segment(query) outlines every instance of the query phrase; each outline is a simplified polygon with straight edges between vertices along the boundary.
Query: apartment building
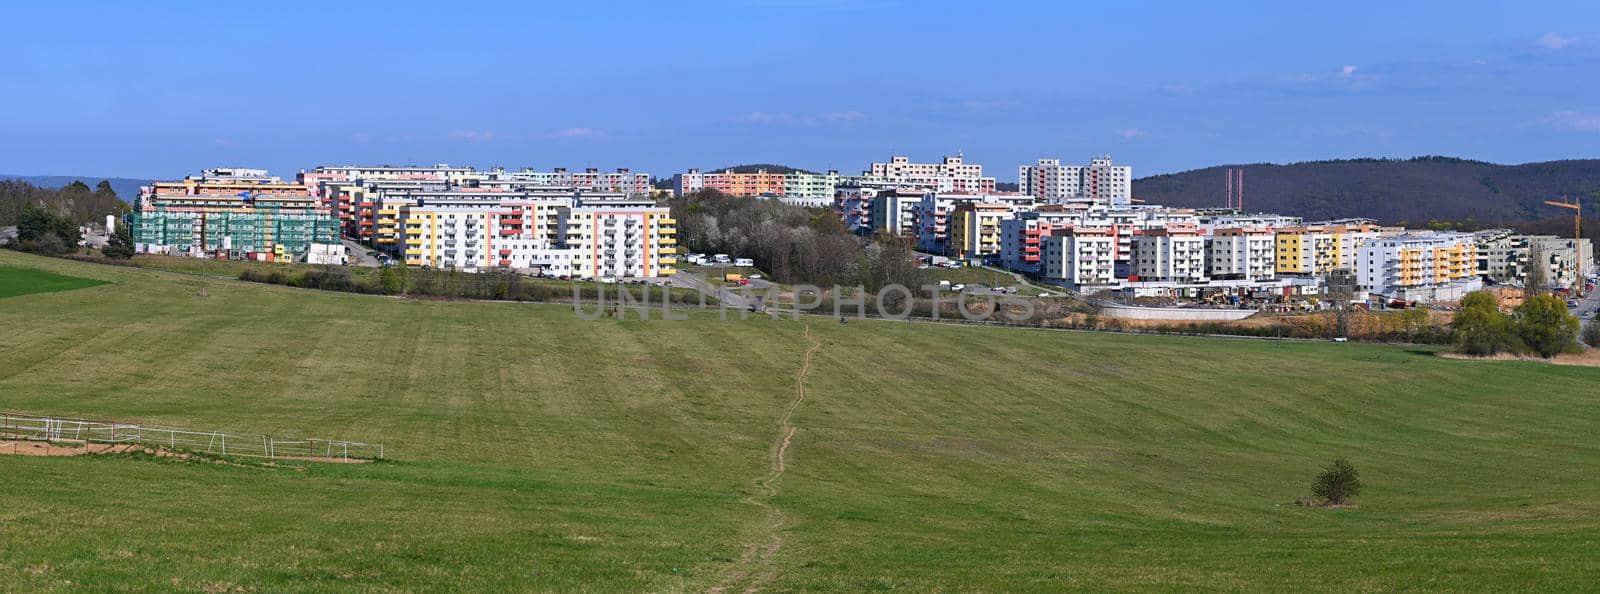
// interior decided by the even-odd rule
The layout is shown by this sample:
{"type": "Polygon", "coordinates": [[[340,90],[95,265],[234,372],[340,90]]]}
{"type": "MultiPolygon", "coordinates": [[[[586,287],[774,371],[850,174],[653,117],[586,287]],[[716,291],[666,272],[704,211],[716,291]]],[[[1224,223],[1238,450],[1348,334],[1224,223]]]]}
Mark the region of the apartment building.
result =
{"type": "Polygon", "coordinates": [[[1280,275],[1315,276],[1339,269],[1349,267],[1340,250],[1341,243],[1338,237],[1319,226],[1281,228],[1277,230],[1275,248],[1275,272],[1280,275]]]}
{"type": "Polygon", "coordinates": [[[304,256],[313,243],[328,244],[339,242],[338,222],[330,210],[304,184],[284,181],[258,169],[218,168],[179,181],[157,182],[143,188],[134,206],[131,229],[137,252],[281,260],[304,256]]]}
{"type": "Polygon", "coordinates": [[[763,169],[747,173],[738,173],[729,168],[719,172],[704,173],[697,169],[690,169],[688,173],[674,174],[674,190],[677,195],[681,196],[704,190],[712,190],[726,194],[745,197],[785,195],[786,175],[781,173],[773,173],[763,169]]]}
{"type": "Polygon", "coordinates": [[[1410,232],[1384,236],[1365,243],[1356,250],[1355,269],[1359,287],[1373,294],[1389,298],[1423,302],[1454,300],[1483,286],[1477,276],[1477,258],[1476,241],[1472,235],[1464,233],[1410,232]]]}
{"type": "Polygon", "coordinates": [[[917,209],[925,192],[914,190],[891,189],[874,191],[867,208],[868,234],[884,233],[895,236],[911,238],[917,236],[917,209]]]}
{"type": "Polygon", "coordinates": [[[1206,240],[1208,268],[1207,273],[1210,278],[1221,280],[1270,280],[1276,277],[1275,233],[1271,229],[1262,227],[1235,227],[1210,230],[1206,240]]]}
{"type": "Polygon", "coordinates": [[[1008,204],[984,202],[967,202],[956,205],[950,218],[948,255],[958,258],[977,261],[982,261],[1000,254],[1000,222],[1012,216],[1012,207],[1008,204]]]}
{"type": "Polygon", "coordinates": [[[564,269],[572,257],[559,244],[532,231],[538,210],[533,204],[520,203],[507,197],[446,193],[418,199],[416,204],[399,208],[404,234],[404,261],[409,265],[477,272],[491,270],[508,270],[523,271],[534,269],[555,274],[571,274],[564,269]]]}
{"type": "Polygon", "coordinates": [[[675,274],[677,259],[676,222],[671,216],[668,208],[656,206],[649,200],[580,200],[576,205],[563,211],[564,226],[561,244],[571,250],[571,276],[582,278],[617,277],[665,277],[675,274]]]}
{"type": "Polygon", "coordinates": [[[939,192],[958,193],[995,193],[995,178],[985,177],[981,165],[964,162],[963,156],[945,156],[940,163],[911,163],[908,157],[895,155],[887,162],[874,162],[862,175],[870,181],[881,181],[919,186],[939,192]]]}
{"type": "Polygon", "coordinates": [[[1578,268],[1578,257],[1581,253],[1584,267],[1592,269],[1596,263],[1591,241],[1586,238],[1576,242],[1572,239],[1545,235],[1517,235],[1508,230],[1490,230],[1475,234],[1478,252],[1476,269],[1480,276],[1501,283],[1525,284],[1529,267],[1536,265],[1532,260],[1536,253],[1541,259],[1540,265],[1545,267],[1545,278],[1552,287],[1569,287],[1581,277],[1578,268]]]}
{"type": "Polygon", "coordinates": [[[595,193],[546,188],[511,192],[428,191],[394,198],[414,203],[396,208],[404,235],[403,258],[408,265],[471,271],[503,270],[582,278],[613,277],[664,277],[676,273],[676,226],[667,208],[654,206],[653,201],[627,198],[623,193],[595,193]]]}
{"type": "Polygon", "coordinates": [[[1129,281],[1140,282],[1203,283],[1209,280],[1207,273],[1206,237],[1193,226],[1177,225],[1169,227],[1143,230],[1135,239],[1135,253],[1134,276],[1129,281]]]}
{"type": "Polygon", "coordinates": [[[872,219],[872,204],[880,189],[852,184],[836,186],[833,196],[834,211],[840,216],[845,228],[853,233],[864,235],[872,233],[874,225],[872,219]]]}
{"type": "Polygon", "coordinates": [[[429,167],[413,166],[393,166],[385,165],[373,166],[363,165],[319,166],[308,172],[301,171],[300,175],[302,180],[309,183],[325,180],[347,181],[362,180],[402,180],[448,182],[458,182],[465,179],[482,177],[484,175],[471,167],[453,167],[447,164],[440,164],[429,167]]]}
{"type": "Polygon", "coordinates": [[[618,193],[630,196],[646,196],[651,193],[652,187],[649,173],[634,172],[627,168],[618,168],[613,171],[601,171],[597,168],[586,168],[581,171],[570,171],[565,168],[555,168],[550,171],[539,171],[532,168],[525,168],[511,172],[500,169],[491,170],[484,181],[511,181],[518,187],[552,187],[595,192],[618,193]]]}
{"type": "Polygon", "coordinates": [[[1042,273],[1042,249],[1045,239],[1056,229],[1082,224],[1084,220],[1084,213],[1067,208],[1059,204],[1046,204],[1033,211],[1018,212],[1015,216],[1000,221],[1001,265],[1010,270],[1032,274],[1042,273]]]}
{"type": "Polygon", "coordinates": [[[813,198],[818,197],[833,197],[841,180],[839,173],[835,170],[831,170],[825,173],[793,172],[784,175],[782,196],[790,197],[813,198]]]}
{"type": "Polygon", "coordinates": [[[980,194],[927,192],[923,194],[914,211],[918,250],[936,254],[949,254],[950,216],[958,205],[968,203],[991,203],[1004,205],[1012,213],[1030,210],[1034,207],[1034,197],[1020,194],[980,194]]]}
{"type": "Polygon", "coordinates": [[[1115,206],[1132,204],[1131,186],[1132,176],[1131,167],[1114,165],[1110,156],[1108,155],[1092,159],[1090,165],[1084,169],[1081,190],[1083,197],[1093,202],[1115,206]]]}
{"type": "Polygon", "coordinates": [[[1046,278],[1061,281],[1069,287],[1079,290],[1117,285],[1119,280],[1115,273],[1117,244],[1116,236],[1111,229],[1091,227],[1068,227],[1054,230],[1045,238],[1041,257],[1043,274],[1046,278]]]}
{"type": "Polygon", "coordinates": [[[1081,200],[1111,206],[1121,206],[1131,204],[1131,167],[1114,165],[1110,156],[1092,158],[1088,166],[1062,165],[1059,159],[1039,159],[1035,164],[1019,166],[1019,191],[1034,195],[1047,202],[1056,203],[1081,200]]]}

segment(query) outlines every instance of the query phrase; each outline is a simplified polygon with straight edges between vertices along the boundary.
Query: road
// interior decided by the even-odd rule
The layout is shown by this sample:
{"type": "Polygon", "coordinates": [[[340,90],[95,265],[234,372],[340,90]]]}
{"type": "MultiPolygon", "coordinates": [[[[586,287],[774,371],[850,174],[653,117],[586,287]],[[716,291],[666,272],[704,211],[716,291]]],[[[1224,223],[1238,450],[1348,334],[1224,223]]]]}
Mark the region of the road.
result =
{"type": "Polygon", "coordinates": [[[731,309],[748,309],[751,302],[761,304],[769,290],[779,288],[779,286],[763,279],[749,279],[748,287],[729,287],[720,281],[709,279],[701,274],[685,272],[681,272],[671,278],[675,286],[697,290],[719,299],[731,309]],[[753,299],[747,301],[742,293],[747,291],[753,299]]]}
{"type": "Polygon", "coordinates": [[[379,261],[374,257],[367,255],[374,250],[353,240],[345,238],[342,241],[346,248],[349,259],[349,264],[353,266],[374,267],[379,266],[379,261]]]}
{"type": "Polygon", "coordinates": [[[1600,290],[1592,292],[1580,302],[1577,307],[1573,309],[1571,313],[1586,322],[1600,309],[1600,290]]]}

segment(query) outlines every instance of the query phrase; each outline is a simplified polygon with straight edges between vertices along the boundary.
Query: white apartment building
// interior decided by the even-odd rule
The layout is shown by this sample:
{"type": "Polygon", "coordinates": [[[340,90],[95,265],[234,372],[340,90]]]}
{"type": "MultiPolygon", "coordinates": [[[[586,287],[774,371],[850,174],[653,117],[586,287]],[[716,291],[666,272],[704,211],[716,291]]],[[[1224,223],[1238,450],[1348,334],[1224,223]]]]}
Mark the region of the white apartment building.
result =
{"type": "Polygon", "coordinates": [[[981,165],[964,162],[963,156],[947,156],[939,163],[911,163],[908,157],[895,155],[889,162],[874,162],[864,174],[868,181],[880,180],[929,188],[941,192],[960,192],[993,193],[995,189],[995,178],[984,177],[981,165]]]}
{"type": "Polygon", "coordinates": [[[1032,194],[1049,203],[1056,203],[1080,199],[1082,192],[1082,166],[1062,165],[1059,159],[1039,159],[1036,164],[1019,166],[1018,181],[1018,191],[1025,193],[1032,194]]]}
{"type": "Polygon", "coordinates": [[[1060,205],[1045,205],[1034,211],[1018,213],[1013,217],[1000,221],[1001,265],[1008,269],[1032,274],[1042,272],[1042,250],[1044,242],[1054,230],[1083,224],[1085,213],[1080,210],[1069,210],[1060,205]]]}
{"type": "Polygon", "coordinates": [[[1115,273],[1117,241],[1112,229],[1087,227],[1070,227],[1054,230],[1044,240],[1042,263],[1043,277],[1063,281],[1070,287],[1080,290],[1091,287],[1107,287],[1117,285],[1119,281],[1115,273]]]}
{"type": "Polygon", "coordinates": [[[1477,263],[1476,243],[1471,233],[1411,232],[1381,237],[1367,242],[1357,248],[1355,270],[1359,287],[1373,294],[1389,298],[1423,302],[1456,300],[1471,291],[1481,288],[1482,284],[1476,273],[1477,263]]]}
{"type": "Polygon", "coordinates": [[[1132,199],[1131,190],[1132,172],[1130,166],[1119,166],[1112,164],[1112,158],[1108,155],[1092,159],[1090,165],[1083,170],[1083,180],[1081,186],[1082,196],[1090,201],[1114,206],[1129,205],[1132,199]]]}
{"type": "Polygon", "coordinates": [[[447,164],[439,164],[430,167],[410,166],[366,166],[362,165],[324,166],[317,167],[305,175],[315,177],[330,177],[347,180],[424,180],[450,182],[483,176],[472,167],[453,167],[447,164]]]}
{"type": "Polygon", "coordinates": [[[1207,238],[1208,264],[1207,273],[1210,278],[1222,280],[1270,280],[1275,278],[1275,235],[1271,229],[1258,227],[1214,229],[1207,238]]]}
{"type": "Polygon", "coordinates": [[[1042,200],[1054,203],[1082,200],[1109,206],[1123,206],[1131,204],[1131,167],[1114,165],[1110,156],[1092,158],[1088,166],[1062,165],[1059,159],[1039,159],[1036,164],[1019,166],[1019,191],[1037,196],[1042,200]]]}
{"type": "Polygon", "coordinates": [[[836,187],[833,196],[834,210],[841,218],[846,229],[857,234],[869,234],[875,230],[872,218],[872,202],[880,191],[876,188],[850,184],[836,187]]]}
{"type": "Polygon", "coordinates": [[[1134,272],[1139,282],[1203,283],[1207,281],[1206,238],[1191,226],[1173,226],[1165,228],[1147,229],[1135,238],[1135,255],[1134,272]]]}
{"type": "Polygon", "coordinates": [[[619,168],[612,171],[601,171],[597,168],[586,168],[581,171],[570,171],[565,168],[555,168],[551,171],[538,171],[531,168],[510,172],[497,168],[488,173],[486,180],[509,182],[522,186],[555,187],[597,192],[613,192],[632,196],[649,194],[652,189],[649,173],[633,172],[627,168],[619,168]]]}
{"type": "Polygon", "coordinates": [[[901,237],[915,237],[917,233],[917,210],[925,191],[893,189],[875,191],[868,208],[869,222],[869,233],[884,233],[901,237]]]}

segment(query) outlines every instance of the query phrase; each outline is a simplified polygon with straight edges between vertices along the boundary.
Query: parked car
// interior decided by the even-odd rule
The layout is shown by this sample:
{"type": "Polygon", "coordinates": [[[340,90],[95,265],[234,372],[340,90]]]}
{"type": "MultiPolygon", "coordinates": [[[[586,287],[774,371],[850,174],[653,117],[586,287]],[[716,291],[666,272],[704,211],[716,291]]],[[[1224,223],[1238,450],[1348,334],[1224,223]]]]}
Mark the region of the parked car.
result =
{"type": "Polygon", "coordinates": [[[750,267],[754,265],[753,260],[746,258],[738,258],[733,261],[734,266],[745,267],[750,267]]]}
{"type": "Polygon", "coordinates": [[[613,284],[617,283],[617,278],[613,276],[602,276],[599,278],[599,282],[605,284],[613,284]]]}

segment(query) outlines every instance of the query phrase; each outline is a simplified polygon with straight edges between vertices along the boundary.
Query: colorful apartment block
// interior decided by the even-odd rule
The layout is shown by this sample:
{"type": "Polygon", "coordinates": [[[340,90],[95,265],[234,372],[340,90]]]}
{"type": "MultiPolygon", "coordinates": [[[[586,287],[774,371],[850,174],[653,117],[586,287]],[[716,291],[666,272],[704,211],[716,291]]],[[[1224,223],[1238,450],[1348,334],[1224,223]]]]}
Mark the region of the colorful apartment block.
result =
{"type": "Polygon", "coordinates": [[[213,169],[175,182],[156,182],[142,189],[132,217],[132,230],[136,250],[142,253],[164,253],[278,260],[302,257],[313,243],[333,244],[339,241],[338,223],[328,207],[305,185],[267,176],[265,170],[213,169]]]}
{"type": "Polygon", "coordinates": [[[1482,286],[1477,274],[1477,248],[1475,239],[1471,234],[1461,233],[1412,232],[1376,238],[1359,247],[1355,260],[1357,280],[1362,289],[1384,297],[1418,301],[1453,300],[1482,286]]]}
{"type": "Polygon", "coordinates": [[[980,261],[1000,254],[1000,222],[1012,216],[1012,207],[1006,204],[983,202],[966,202],[956,205],[950,218],[950,236],[948,250],[950,256],[967,260],[980,261]]]}

